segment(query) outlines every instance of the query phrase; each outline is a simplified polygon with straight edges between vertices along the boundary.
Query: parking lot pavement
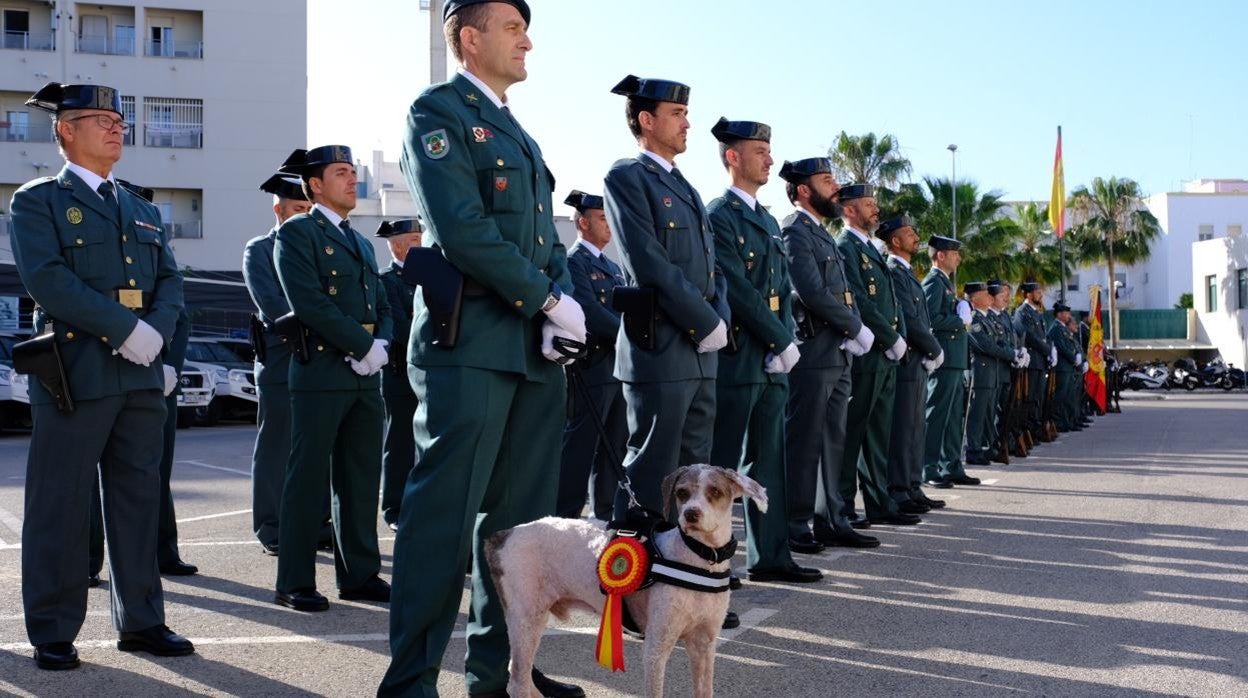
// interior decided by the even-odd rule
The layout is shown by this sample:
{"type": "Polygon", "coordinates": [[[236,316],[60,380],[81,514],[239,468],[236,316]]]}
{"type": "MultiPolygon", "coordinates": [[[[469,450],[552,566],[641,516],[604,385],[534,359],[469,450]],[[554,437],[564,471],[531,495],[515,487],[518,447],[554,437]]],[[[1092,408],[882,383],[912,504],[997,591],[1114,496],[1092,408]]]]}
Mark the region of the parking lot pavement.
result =
{"type": "MultiPolygon", "coordinates": [[[[1238,395],[1194,393],[1124,403],[1124,413],[1100,418],[1094,427],[1041,448],[1010,466],[977,469],[984,486],[929,492],[950,505],[913,528],[874,527],[884,545],[873,551],[834,550],[798,559],[826,574],[822,583],[800,586],[748,583],[730,603],[744,622],[720,641],[715,688],[722,696],[935,695],[1248,695],[1248,491],[1248,400],[1238,395]]],[[[248,471],[254,425],[180,430],[174,482],[183,558],[201,567],[199,576],[164,578],[168,625],[196,642],[195,656],[167,659],[117,652],[108,612],[108,583],[90,591],[89,615],[77,642],[84,666],[69,672],[41,672],[34,667],[22,620],[19,547],[27,436],[0,436],[0,695],[371,695],[388,663],[386,605],[337,601],[326,614],[300,614],[272,603],[276,559],[262,555],[250,532],[248,471]]],[[[608,674],[592,660],[597,619],[579,615],[571,626],[548,632],[537,662],[549,674],[582,684],[592,696],[638,694],[642,687],[640,642],[626,643],[627,673],[608,674]]],[[[439,687],[444,696],[463,696],[462,635],[457,633],[448,650],[439,687]]],[[[669,695],[690,693],[686,656],[677,649],[668,670],[669,695]]],[[[333,590],[333,558],[321,554],[318,581],[323,593],[333,590]]],[[[385,577],[391,572],[392,533],[379,525],[385,577]]],[[[744,574],[743,550],[736,566],[744,574]]]]}

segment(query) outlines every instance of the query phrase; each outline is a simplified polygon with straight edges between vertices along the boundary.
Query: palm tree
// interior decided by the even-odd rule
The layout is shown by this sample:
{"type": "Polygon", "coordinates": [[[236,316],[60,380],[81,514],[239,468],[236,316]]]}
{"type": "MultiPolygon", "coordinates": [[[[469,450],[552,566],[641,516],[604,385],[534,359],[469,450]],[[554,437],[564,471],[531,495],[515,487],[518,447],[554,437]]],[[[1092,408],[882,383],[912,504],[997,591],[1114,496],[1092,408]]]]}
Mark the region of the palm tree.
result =
{"type": "MultiPolygon", "coordinates": [[[[1133,264],[1146,260],[1151,254],[1150,245],[1161,233],[1160,225],[1155,216],[1143,206],[1141,189],[1136,182],[1128,178],[1111,177],[1107,180],[1099,177],[1092,180],[1091,186],[1080,186],[1072,192],[1067,206],[1071,213],[1070,242],[1079,261],[1086,264],[1106,263],[1110,284],[1114,283],[1116,262],[1133,264]]],[[[1115,315],[1115,293],[1111,292],[1106,294],[1111,328],[1110,347],[1115,345],[1118,331],[1115,315]]]]}
{"type": "Polygon", "coordinates": [[[1039,208],[1034,202],[1015,206],[1015,222],[1018,228],[1016,241],[1019,248],[1014,253],[1016,261],[1019,281],[1035,280],[1047,286],[1061,283],[1063,278],[1062,262],[1059,249],[1051,232],[1047,229],[1048,208],[1039,208]]]}
{"type": "MultiPolygon", "coordinates": [[[[922,184],[903,184],[895,195],[882,204],[882,217],[907,212],[914,218],[921,236],[926,238],[932,234],[953,235],[963,242],[962,254],[963,262],[958,274],[962,279],[981,280],[992,278],[1013,279],[1017,272],[1014,256],[1017,226],[1002,214],[1001,192],[993,191],[981,194],[974,182],[960,181],[957,186],[957,232],[952,231],[952,184],[948,178],[927,177],[922,184]]],[[[924,269],[931,264],[925,254],[914,259],[916,268],[924,269]]]]}
{"type": "Polygon", "coordinates": [[[911,162],[901,155],[897,138],[888,134],[878,138],[873,132],[860,136],[851,136],[842,130],[829,152],[833,167],[833,173],[839,183],[868,183],[890,191],[894,191],[903,178],[911,173],[911,162]]]}

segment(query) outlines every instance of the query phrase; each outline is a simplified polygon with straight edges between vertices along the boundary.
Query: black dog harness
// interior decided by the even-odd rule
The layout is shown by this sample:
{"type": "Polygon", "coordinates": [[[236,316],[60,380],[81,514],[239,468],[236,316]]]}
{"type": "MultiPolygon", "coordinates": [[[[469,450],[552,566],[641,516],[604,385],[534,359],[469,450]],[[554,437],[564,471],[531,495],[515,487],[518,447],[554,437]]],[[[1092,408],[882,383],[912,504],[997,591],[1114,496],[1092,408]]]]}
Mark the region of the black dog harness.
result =
{"type": "MultiPolygon", "coordinates": [[[[691,590],[714,593],[721,593],[729,590],[730,568],[718,573],[664,558],[655,542],[656,535],[678,527],[653,510],[641,507],[633,507],[628,510],[624,519],[609,522],[607,530],[616,536],[636,538],[645,548],[650,558],[650,567],[640,588],[645,589],[658,581],[691,590]]],[[[722,547],[712,548],[696,540],[680,530],[680,536],[685,545],[699,557],[713,564],[718,564],[730,560],[736,552],[738,541],[733,537],[722,547]]]]}

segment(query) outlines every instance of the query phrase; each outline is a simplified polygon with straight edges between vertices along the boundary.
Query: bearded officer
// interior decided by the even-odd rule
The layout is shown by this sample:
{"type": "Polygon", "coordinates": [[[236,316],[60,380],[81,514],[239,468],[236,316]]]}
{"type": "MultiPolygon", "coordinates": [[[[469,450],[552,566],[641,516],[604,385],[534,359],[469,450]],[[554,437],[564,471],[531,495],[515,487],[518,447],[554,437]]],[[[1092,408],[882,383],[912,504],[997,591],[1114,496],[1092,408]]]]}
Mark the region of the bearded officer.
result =
{"type": "Polygon", "coordinates": [[[328,610],[328,600],[316,590],[316,551],[326,484],[333,498],[334,556],[338,597],[345,600],[389,601],[391,587],[378,576],[380,565],[376,521],[382,445],[383,408],[379,374],[388,360],[387,346],[393,334],[388,300],[380,281],[372,245],[351,227],[348,216],[356,203],[356,173],[349,147],[329,145],[308,150],[296,149],[282,166],[281,172],[299,175],[313,207],[309,213],[293,216],[279,227],[274,252],[279,281],[306,337],[307,361],[292,361],[290,370],[291,414],[291,450],[284,481],[279,516],[280,537],[275,602],[307,613],[328,610]]]}
{"type": "Polygon", "coordinates": [[[603,197],[573,190],[563,202],[575,209],[573,220],[579,238],[568,251],[568,266],[572,281],[574,296],[584,310],[586,318],[588,356],[567,368],[568,373],[578,370],[593,403],[588,406],[580,390],[569,385],[569,412],[563,435],[557,515],[578,519],[586,503],[587,492],[591,497],[590,506],[594,516],[601,520],[611,520],[618,481],[618,459],[624,454],[628,433],[626,406],[619,381],[613,375],[615,359],[615,342],[620,326],[620,315],[612,306],[614,288],[625,285],[622,269],[602,252],[613,237],[605,215],[603,197]],[[608,438],[603,438],[594,422],[595,409],[608,438]]]}
{"type": "MultiPolygon", "coordinates": [[[[553,180],[539,148],[508,109],[507,89],[527,78],[529,7],[524,1],[449,0],[442,9],[446,43],[462,68],[451,81],[431,86],[416,99],[409,110],[401,161],[410,191],[422,215],[427,247],[437,246],[464,284],[458,336],[453,348],[438,344],[438,324],[421,294],[416,300],[407,371],[420,404],[414,424],[418,463],[407,480],[395,549],[395,602],[391,610],[391,663],[377,693],[384,695],[436,695],[439,668],[458,615],[469,551],[474,551],[464,673],[469,694],[499,695],[508,683],[508,641],[501,603],[487,568],[483,542],[496,532],[555,513],[559,435],[565,420],[566,382],[554,338],[585,341],[585,317],[572,292],[564,248],[558,239],[551,209],[553,180]]],[[[544,695],[583,695],[579,687],[555,682],[535,671],[534,680],[544,695]]]]}
{"type": "Polygon", "coordinates": [[[851,358],[865,353],[874,342],[874,334],[861,320],[849,286],[844,261],[835,240],[823,224],[842,215],[836,200],[838,189],[828,157],[818,157],[783,163],[779,175],[786,180],[786,195],[798,210],[785,219],[782,233],[795,299],[795,313],[802,315],[797,330],[802,341],[800,358],[793,370],[785,426],[786,488],[790,544],[796,548],[814,543],[827,546],[878,547],[878,539],[858,533],[847,519],[839,488],[848,405],[851,392],[851,358]]]}
{"type": "Polygon", "coordinates": [[[979,484],[978,479],[966,476],[962,460],[966,387],[963,373],[970,367],[967,331],[971,318],[970,304],[957,296],[952,279],[961,261],[959,240],[932,234],[928,243],[933,266],[922,283],[932,329],[945,354],[945,361],[928,377],[928,390],[924,455],[924,483],[937,488],[950,488],[957,484],[972,485],[979,484]]]}
{"type": "MultiPolygon", "coordinates": [[[[732,317],[733,350],[720,356],[716,384],[716,410],[711,463],[736,468],[765,487],[773,503],[764,514],[750,498],[746,502],[747,566],[751,581],[810,583],[823,578],[818,569],[800,567],[793,561],[789,543],[784,470],[784,413],[788,395],[788,374],[800,359],[792,317],[790,285],[779,225],[756,198],[759,189],[768,181],[772,161],[769,125],[750,121],[730,121],[721,117],[710,131],[720,144],[720,158],[732,181],[726,193],[709,204],[708,211],[714,231],[716,255],[728,288],[728,299],[732,317]]],[[[818,553],[823,545],[814,542],[795,548],[798,552],[818,553]]]]}
{"type": "Polygon", "coordinates": [[[259,324],[253,328],[253,345],[257,348],[254,374],[258,392],[257,431],[252,457],[252,509],[253,531],[266,555],[277,556],[279,548],[279,515],[282,487],[290,451],[290,395],[288,387],[291,348],[273,329],[273,322],[291,311],[280,283],[273,257],[278,227],[294,215],[308,212],[312,205],[305,195],[299,177],[288,174],[275,174],[260,185],[260,190],[271,195],[275,224],[268,233],[249,240],[244,249],[242,269],[244,281],[258,313],[259,324]]]}
{"type": "Polygon", "coordinates": [[[389,359],[382,373],[382,391],[385,413],[383,445],[381,507],[383,519],[391,530],[397,530],[405,482],[415,463],[415,446],[412,425],[418,403],[407,376],[407,353],[414,313],[414,294],[418,287],[410,283],[403,274],[404,263],[410,249],[422,245],[422,228],[418,219],[402,219],[391,222],[382,221],[375,235],[387,241],[392,257],[391,265],[380,275],[390,308],[393,325],[393,340],[388,347],[389,359]]]}
{"type": "Polygon", "coordinates": [[[884,241],[889,255],[887,262],[906,327],[907,352],[899,363],[888,462],[888,491],[902,512],[920,514],[945,505],[944,501],[928,498],[921,490],[926,421],[927,380],[930,374],[939,368],[945,359],[943,349],[931,331],[925,295],[910,263],[919,246],[919,237],[909,216],[904,214],[882,221],[875,235],[884,241]]]}
{"type": "Polygon", "coordinates": [[[842,459],[840,491],[848,513],[853,511],[856,485],[860,481],[864,502],[865,518],[872,524],[914,525],[922,521],[917,515],[901,511],[888,492],[887,473],[898,362],[905,356],[908,345],[904,337],[906,330],[886,261],[869,237],[879,224],[879,208],[870,184],[850,184],[842,187],[837,194],[843,210],[844,229],[838,237],[837,243],[843,257],[851,291],[863,321],[874,332],[874,343],[867,352],[853,362],[852,406],[846,425],[846,445],[842,459]]]}
{"type": "Polygon", "coordinates": [[[120,634],[118,649],[167,656],[190,654],[194,646],[167,628],[157,558],[162,428],[166,417],[165,374],[159,357],[170,345],[183,304],[182,281],[166,241],[158,209],[117,184],[111,171],[120,159],[126,130],[118,92],[106,86],[48,83],[25,103],[52,114],[53,133],[67,164],[56,176],[36,179],[18,189],[11,200],[11,242],[18,274],[37,306],[33,328],[56,343],[32,357],[43,366],[30,386],[33,426],[27,463],[22,551],[22,589],[25,624],[38,667],[51,670],[75,668],[80,663],[74,642],[86,616],[88,580],[82,573],[88,551],[91,484],[99,478],[109,551],[113,624],[120,634]]]}

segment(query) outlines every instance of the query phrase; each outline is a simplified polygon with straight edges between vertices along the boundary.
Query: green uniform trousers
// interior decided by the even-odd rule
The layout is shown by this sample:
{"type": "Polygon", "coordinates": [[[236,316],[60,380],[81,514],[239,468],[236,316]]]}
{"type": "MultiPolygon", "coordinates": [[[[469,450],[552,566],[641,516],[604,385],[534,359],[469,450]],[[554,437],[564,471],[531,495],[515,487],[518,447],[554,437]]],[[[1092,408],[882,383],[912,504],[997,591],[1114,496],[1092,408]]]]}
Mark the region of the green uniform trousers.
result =
{"type": "Polygon", "coordinates": [[[1034,437],[1042,433],[1044,426],[1043,412],[1045,396],[1047,389],[1047,377],[1045,369],[1034,369],[1029,367],[1027,371],[1028,379],[1028,389],[1026,397],[1026,421],[1027,427],[1032,433],[1034,437]]]}
{"type": "Polygon", "coordinates": [[[794,563],[788,545],[788,526],[785,466],[784,420],[789,388],[783,383],[722,385],[716,387],[716,409],[711,463],[727,468],[733,467],[765,488],[770,505],[764,513],[751,498],[745,498],[745,526],[747,537],[747,567],[752,570],[793,567],[794,563]]]}
{"type": "Polygon", "coordinates": [[[848,366],[793,371],[790,375],[790,398],[786,410],[785,439],[787,510],[790,537],[812,532],[812,517],[814,533],[824,536],[851,530],[839,489],[844,447],[847,410],[851,395],[852,371],[848,366]]]}
{"type": "Polygon", "coordinates": [[[1078,424],[1077,413],[1077,401],[1081,384],[1079,372],[1059,371],[1057,375],[1057,383],[1054,396],[1055,404],[1054,417],[1059,429],[1068,430],[1072,429],[1078,424]]]}
{"type": "Polygon", "coordinates": [[[973,385],[966,431],[966,452],[968,456],[986,457],[992,445],[997,401],[998,401],[998,385],[992,384],[987,386],[973,385]]]}
{"type": "Polygon", "coordinates": [[[258,386],[257,434],[252,459],[252,508],[253,530],[258,540],[263,544],[271,547],[279,544],[279,514],[287,464],[289,460],[291,441],[291,401],[288,383],[266,383],[258,386]]]}
{"type": "Polygon", "coordinates": [[[840,493],[845,505],[847,515],[854,510],[856,484],[860,487],[863,495],[865,512],[868,517],[880,517],[898,514],[897,505],[889,495],[887,471],[896,383],[896,371],[893,365],[879,371],[853,371],[851,396],[846,424],[846,440],[840,476],[840,493]]]}
{"type": "Polygon", "coordinates": [[[332,494],[335,569],[338,589],[350,589],[361,585],[379,572],[380,562],[377,535],[377,503],[380,475],[383,407],[379,389],[332,391],[291,391],[292,444],[282,494],[280,516],[277,591],[287,593],[316,587],[316,556],[324,497],[327,485],[332,494]]]}
{"type": "MultiPolygon", "coordinates": [[[[397,524],[400,518],[401,504],[407,479],[416,462],[413,423],[418,401],[414,395],[396,392],[384,395],[384,436],[383,445],[381,510],[384,521],[388,524],[397,524]]],[[[383,370],[393,370],[388,364],[383,370]]]]}
{"type": "Polygon", "coordinates": [[[564,380],[535,383],[518,374],[464,367],[432,367],[424,369],[409,365],[409,375],[419,402],[414,425],[418,463],[411,471],[404,494],[394,556],[390,625],[392,662],[377,692],[382,696],[436,696],[440,664],[453,631],[464,586],[464,571],[471,549],[473,557],[465,671],[469,693],[503,690],[508,680],[509,645],[501,603],[488,570],[483,545],[493,533],[554,514],[561,429],[566,415],[564,380]]]}
{"type": "Polygon", "coordinates": [[[928,390],[924,460],[924,479],[937,479],[964,474],[962,459],[965,399],[964,369],[947,369],[941,368],[932,373],[928,380],[928,390]]]}
{"type": "MultiPolygon", "coordinates": [[[[921,494],[921,488],[926,432],[927,378],[921,377],[917,380],[898,381],[895,394],[894,409],[894,425],[890,437],[888,480],[890,497],[899,504],[911,500],[913,495],[921,494]]],[[[912,354],[910,361],[919,361],[912,354]]]]}

